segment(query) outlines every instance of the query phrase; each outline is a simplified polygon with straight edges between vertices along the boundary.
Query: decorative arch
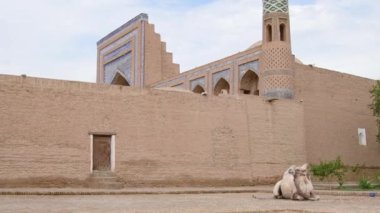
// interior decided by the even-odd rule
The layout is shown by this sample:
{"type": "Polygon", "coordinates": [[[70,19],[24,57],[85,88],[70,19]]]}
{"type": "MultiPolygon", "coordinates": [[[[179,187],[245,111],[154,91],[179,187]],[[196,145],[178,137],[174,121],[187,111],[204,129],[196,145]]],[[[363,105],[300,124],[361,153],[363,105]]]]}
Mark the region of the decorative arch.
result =
{"type": "Polygon", "coordinates": [[[198,85],[193,89],[193,93],[201,94],[205,92],[204,88],[202,86],[198,85]]]}
{"type": "Polygon", "coordinates": [[[285,24],[281,24],[280,27],[280,41],[286,41],[286,25],[285,24]]]}
{"type": "Polygon", "coordinates": [[[111,83],[111,84],[115,85],[126,86],[130,86],[129,82],[127,80],[120,72],[116,72],[116,73],[111,83]]]}
{"type": "Polygon", "coordinates": [[[268,42],[272,42],[272,33],[273,35],[272,30],[272,25],[270,24],[269,23],[266,27],[266,41],[268,42]]]}
{"type": "Polygon", "coordinates": [[[220,79],[217,83],[214,88],[214,94],[215,96],[224,95],[228,95],[230,92],[230,86],[228,82],[224,78],[220,78],[220,79]]]}
{"type": "Polygon", "coordinates": [[[240,90],[241,94],[251,95],[255,95],[258,96],[259,94],[259,88],[258,86],[259,78],[257,74],[251,70],[248,70],[243,76],[241,79],[240,84],[240,90]]]}

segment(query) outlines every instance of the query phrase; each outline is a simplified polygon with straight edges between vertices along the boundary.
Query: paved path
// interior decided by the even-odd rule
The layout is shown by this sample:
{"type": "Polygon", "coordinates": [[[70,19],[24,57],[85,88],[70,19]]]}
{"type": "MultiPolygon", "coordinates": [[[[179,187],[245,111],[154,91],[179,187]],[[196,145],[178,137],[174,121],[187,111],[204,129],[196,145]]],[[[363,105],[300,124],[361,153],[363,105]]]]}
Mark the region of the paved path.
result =
{"type": "Polygon", "coordinates": [[[263,192],[268,192],[272,191],[271,186],[257,186],[253,187],[160,187],[156,188],[152,187],[146,188],[125,188],[116,190],[108,189],[101,189],[79,188],[0,188],[0,195],[126,195],[135,194],[133,195],[142,194],[202,194],[225,193],[247,193],[262,192],[262,190],[266,190],[263,192]]]}
{"type": "Polygon", "coordinates": [[[280,200],[276,200],[272,199],[272,195],[268,193],[257,193],[253,195],[252,193],[240,193],[228,194],[221,193],[217,194],[172,194],[150,195],[103,195],[81,196],[12,196],[6,195],[0,196],[0,212],[4,213],[27,212],[78,212],[82,213],[93,212],[163,212],[167,213],[174,212],[259,212],[343,212],[380,212],[380,198],[340,196],[322,196],[321,201],[315,202],[303,202],[280,200]]]}
{"type": "MultiPolygon", "coordinates": [[[[100,189],[78,188],[7,188],[0,188],[0,195],[133,195],[146,194],[144,195],[153,194],[206,194],[229,193],[271,193],[273,189],[273,186],[254,186],[252,187],[177,187],[155,188],[126,188],[118,190],[100,189]]],[[[316,194],[321,195],[349,196],[362,196],[366,197],[369,196],[369,192],[359,191],[348,191],[326,190],[316,190],[316,194]]],[[[378,191],[379,196],[380,195],[380,191],[378,191]]]]}

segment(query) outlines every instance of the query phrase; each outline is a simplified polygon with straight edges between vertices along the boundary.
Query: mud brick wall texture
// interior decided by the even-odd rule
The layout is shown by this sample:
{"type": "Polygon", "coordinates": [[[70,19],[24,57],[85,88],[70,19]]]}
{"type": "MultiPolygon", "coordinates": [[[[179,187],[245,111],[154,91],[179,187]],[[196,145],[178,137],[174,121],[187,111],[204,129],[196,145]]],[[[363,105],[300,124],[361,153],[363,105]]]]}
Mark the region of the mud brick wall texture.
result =
{"type": "Polygon", "coordinates": [[[380,146],[375,141],[376,128],[375,120],[367,106],[370,102],[369,90],[375,81],[302,65],[296,65],[296,99],[267,102],[264,98],[255,96],[205,97],[187,92],[140,89],[116,86],[0,75],[0,186],[8,185],[82,186],[91,173],[91,138],[89,133],[116,133],[116,155],[115,174],[131,186],[227,186],[250,185],[258,183],[273,182],[289,165],[307,162],[315,163],[321,160],[330,160],[340,156],[350,165],[363,164],[369,167],[378,168],[380,163],[380,146]],[[357,128],[366,128],[368,146],[359,146],[357,128]]]}
{"type": "Polygon", "coordinates": [[[301,163],[306,161],[306,151],[303,123],[303,107],[301,103],[289,101],[265,102],[261,97],[233,98],[202,97],[196,94],[155,90],[141,90],[124,87],[8,76],[0,76],[0,181],[17,180],[21,182],[29,180],[48,179],[83,181],[90,175],[91,153],[89,132],[109,132],[116,133],[116,174],[130,184],[141,185],[147,184],[156,185],[246,185],[262,179],[267,180],[280,174],[285,167],[292,163],[301,163]]]}
{"type": "Polygon", "coordinates": [[[376,127],[376,120],[368,106],[371,103],[370,90],[375,84],[374,80],[363,78],[329,70],[297,64],[295,68],[296,74],[296,99],[303,101],[304,111],[304,120],[307,149],[308,162],[318,163],[321,160],[332,160],[341,155],[343,162],[352,165],[359,164],[368,167],[380,168],[380,146],[376,141],[377,128],[376,127]],[[358,128],[365,128],[367,136],[367,146],[359,146],[358,128]]]}

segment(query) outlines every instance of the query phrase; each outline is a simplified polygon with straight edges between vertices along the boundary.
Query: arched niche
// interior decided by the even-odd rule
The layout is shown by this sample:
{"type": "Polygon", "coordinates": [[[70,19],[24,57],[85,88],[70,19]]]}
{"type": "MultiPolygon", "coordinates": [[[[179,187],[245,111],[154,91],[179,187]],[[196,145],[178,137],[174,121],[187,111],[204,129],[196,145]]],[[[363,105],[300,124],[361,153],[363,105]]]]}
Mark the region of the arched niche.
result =
{"type": "Polygon", "coordinates": [[[273,38],[272,31],[272,25],[268,24],[266,27],[266,41],[268,42],[272,42],[273,38]]]}
{"type": "Polygon", "coordinates": [[[257,74],[251,70],[248,70],[243,76],[241,79],[240,84],[240,92],[241,94],[252,95],[259,95],[259,91],[258,86],[259,78],[257,74]]]}
{"type": "Polygon", "coordinates": [[[286,25],[285,24],[281,24],[280,27],[280,41],[286,41],[286,25]]]}
{"type": "Polygon", "coordinates": [[[201,94],[205,92],[204,88],[202,86],[198,85],[197,85],[193,90],[194,93],[201,94]]]}
{"type": "Polygon", "coordinates": [[[223,78],[221,78],[217,83],[215,86],[214,90],[214,94],[215,96],[224,95],[228,95],[230,92],[230,86],[228,82],[223,78]]]}

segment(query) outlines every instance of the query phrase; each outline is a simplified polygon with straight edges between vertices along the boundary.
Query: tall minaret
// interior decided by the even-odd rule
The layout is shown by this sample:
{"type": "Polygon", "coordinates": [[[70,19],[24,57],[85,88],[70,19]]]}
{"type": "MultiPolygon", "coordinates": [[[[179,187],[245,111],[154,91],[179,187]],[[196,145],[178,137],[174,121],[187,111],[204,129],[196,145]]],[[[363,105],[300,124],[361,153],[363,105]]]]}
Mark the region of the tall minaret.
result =
{"type": "Polygon", "coordinates": [[[262,54],[260,58],[260,71],[261,85],[260,91],[261,95],[269,98],[288,99],[294,99],[294,72],[293,68],[294,62],[294,56],[292,55],[291,44],[288,0],[263,0],[263,29],[262,54]]]}

